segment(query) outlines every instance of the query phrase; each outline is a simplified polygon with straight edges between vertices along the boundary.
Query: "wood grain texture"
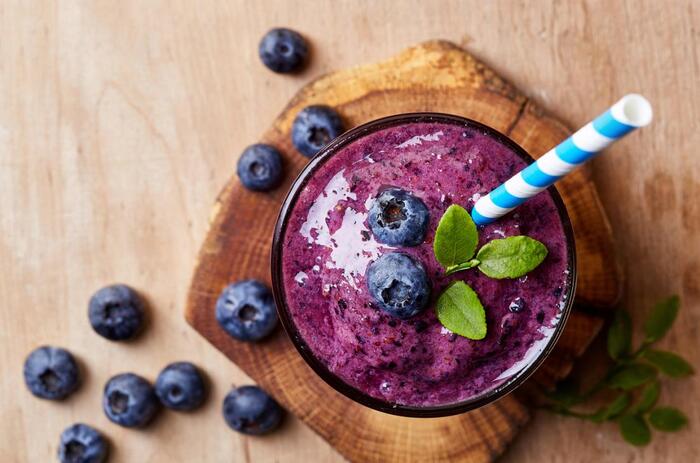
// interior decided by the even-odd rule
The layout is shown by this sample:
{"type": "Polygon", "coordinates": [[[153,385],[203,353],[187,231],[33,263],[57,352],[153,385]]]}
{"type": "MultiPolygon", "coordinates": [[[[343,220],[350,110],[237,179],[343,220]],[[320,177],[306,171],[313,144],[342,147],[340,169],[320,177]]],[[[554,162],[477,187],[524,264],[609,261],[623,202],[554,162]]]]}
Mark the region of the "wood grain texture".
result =
{"type": "MultiPolygon", "coordinates": [[[[287,180],[277,190],[264,194],[247,191],[236,177],[231,179],[217,200],[210,228],[196,264],[185,314],[193,327],[347,458],[354,462],[456,461],[490,462],[501,453],[527,419],[526,409],[510,395],[495,404],[460,416],[427,420],[400,418],[376,412],[352,402],[330,388],[306,366],[287,338],[279,333],[272,341],[255,344],[237,342],[221,329],[215,319],[214,307],[221,290],[230,282],[248,278],[257,278],[270,284],[270,247],[277,213],[291,182],[308,161],[293,148],[290,135],[292,122],[298,111],[311,104],[326,104],[337,108],[349,128],[386,115],[422,111],[432,111],[463,115],[485,123],[512,136],[536,156],[545,152],[569,133],[559,122],[547,116],[510,84],[456,45],[443,41],[432,41],[408,49],[391,59],[330,74],[310,83],[299,92],[261,139],[283,152],[287,180]],[[317,403],[325,404],[323,413],[319,413],[317,403]],[[428,439],[417,439],[419,435],[432,436],[428,439]]],[[[564,180],[560,189],[575,228],[578,224],[584,233],[575,230],[580,273],[577,300],[605,307],[614,303],[619,291],[619,277],[610,230],[587,172],[582,169],[564,180]]],[[[539,382],[547,386],[568,373],[575,357],[580,355],[599,329],[602,319],[574,314],[567,335],[540,374],[539,382]]]]}
{"type": "MultiPolygon", "coordinates": [[[[0,461],[11,463],[55,461],[56,442],[63,427],[78,420],[95,424],[115,442],[112,462],[341,462],[344,458],[298,419],[289,418],[280,432],[262,439],[239,436],[226,428],[220,416],[221,401],[229,386],[252,381],[185,323],[182,314],[193,263],[206,234],[210,210],[244,146],[257,141],[281,108],[305,83],[332,70],[383,60],[416,43],[440,37],[461,44],[570,127],[578,127],[625,92],[638,91],[653,101],[656,119],[652,125],[616,144],[591,163],[592,175],[609,216],[625,275],[623,302],[639,321],[657,298],[676,291],[684,299],[678,322],[662,346],[679,351],[699,366],[700,260],[700,161],[698,157],[700,108],[700,9],[695,0],[652,0],[523,2],[507,0],[371,0],[224,0],[80,0],[70,1],[6,0],[0,4],[0,355],[0,412],[0,461]],[[211,376],[212,394],[204,409],[191,415],[165,413],[147,431],[129,431],[110,424],[99,411],[100,392],[109,375],[129,369],[152,379],[166,362],[186,359],[200,364],[211,376]],[[113,281],[130,283],[149,295],[152,325],[136,343],[115,345],[97,338],[86,323],[86,300],[97,287],[113,281]],[[80,356],[88,375],[77,395],[61,405],[38,401],[25,391],[20,372],[24,355],[41,343],[64,345],[80,356]],[[298,29],[310,39],[314,51],[309,69],[298,76],[280,76],[267,72],[256,56],[257,41],[268,28],[281,25],[298,29]]],[[[614,426],[585,423],[538,412],[502,458],[506,463],[695,461],[700,453],[700,440],[694,438],[700,418],[700,403],[686,399],[699,396],[700,375],[688,380],[664,383],[662,402],[685,408],[692,428],[674,435],[655,434],[651,446],[635,450],[621,441],[614,426]]],[[[588,357],[574,367],[583,376],[601,358],[588,357]]]]}

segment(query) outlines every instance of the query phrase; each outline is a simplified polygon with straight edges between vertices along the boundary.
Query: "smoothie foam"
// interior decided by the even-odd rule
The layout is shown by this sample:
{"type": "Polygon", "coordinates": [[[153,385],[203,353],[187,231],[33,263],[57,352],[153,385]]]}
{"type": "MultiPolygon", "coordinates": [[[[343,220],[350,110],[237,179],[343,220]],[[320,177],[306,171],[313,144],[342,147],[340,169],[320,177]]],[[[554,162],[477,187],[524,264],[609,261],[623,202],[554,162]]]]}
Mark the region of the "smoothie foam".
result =
{"type": "Polygon", "coordinates": [[[459,204],[470,210],[474,202],[528,164],[515,151],[476,127],[449,123],[415,122],[382,129],[349,143],[318,167],[298,194],[291,207],[281,244],[282,286],[290,317],[314,356],[343,381],[366,394],[391,403],[418,407],[448,404],[471,398],[497,387],[528,365],[545,347],[560,318],[570,284],[569,258],[564,227],[552,196],[547,192],[534,197],[511,214],[480,230],[480,246],[492,239],[524,234],[545,243],[549,253],[543,264],[526,276],[516,280],[494,280],[473,269],[447,277],[433,255],[432,242],[439,219],[450,204],[459,204]],[[375,307],[366,287],[366,267],[381,254],[397,250],[412,255],[424,265],[432,284],[431,302],[426,310],[409,320],[397,320],[375,307]],[[367,224],[367,213],[374,197],[386,187],[401,187],[422,199],[431,213],[426,241],[415,247],[396,248],[376,242],[367,224]],[[434,312],[434,301],[451,281],[463,279],[477,292],[486,310],[488,330],[486,339],[475,341],[452,334],[439,323],[434,312]],[[508,308],[520,297],[522,310],[516,314],[508,308]]]}

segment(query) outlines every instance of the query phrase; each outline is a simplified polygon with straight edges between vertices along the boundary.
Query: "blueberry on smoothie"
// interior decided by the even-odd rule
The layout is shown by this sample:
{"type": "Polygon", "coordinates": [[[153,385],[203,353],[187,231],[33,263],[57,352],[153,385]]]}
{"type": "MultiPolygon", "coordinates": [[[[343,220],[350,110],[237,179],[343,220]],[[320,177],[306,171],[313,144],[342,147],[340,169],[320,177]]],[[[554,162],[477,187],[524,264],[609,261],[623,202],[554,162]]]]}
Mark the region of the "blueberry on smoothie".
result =
{"type": "Polygon", "coordinates": [[[292,141],[297,150],[307,157],[312,157],[324,146],[343,132],[343,126],[342,121],[337,112],[328,106],[320,105],[312,105],[301,110],[297,115],[293,122],[292,129],[292,141]]]}
{"type": "Polygon", "coordinates": [[[369,266],[367,274],[368,290],[383,311],[397,318],[406,319],[414,316],[423,310],[429,301],[430,293],[430,288],[427,275],[422,264],[406,254],[398,253],[389,253],[381,256],[369,266]]]}
{"type": "Polygon", "coordinates": [[[144,323],[144,304],[137,292],[128,286],[121,284],[117,284],[102,288],[93,295],[89,302],[88,314],[91,325],[95,332],[109,340],[119,341],[133,338],[140,330],[144,323]]]}
{"type": "Polygon", "coordinates": [[[245,187],[251,190],[258,191],[267,191],[272,189],[277,186],[282,178],[282,157],[279,152],[274,147],[264,144],[255,144],[246,148],[239,159],[237,166],[237,174],[245,187]]]}
{"type": "Polygon", "coordinates": [[[521,297],[516,297],[509,305],[509,311],[514,313],[518,313],[523,311],[526,307],[526,305],[525,300],[521,297]]]}
{"type": "Polygon", "coordinates": [[[216,318],[221,327],[231,336],[242,341],[258,341],[271,333],[277,324],[277,317],[274,300],[271,291],[262,283],[256,280],[244,280],[228,286],[223,290],[216,304],[216,318]]]}
{"type": "Polygon", "coordinates": [[[42,346],[31,352],[25,361],[23,372],[26,385],[31,393],[37,397],[50,400],[59,400],[66,397],[76,390],[79,384],[79,369],[73,356],[66,350],[58,347],[42,346]]]}
{"type": "Polygon", "coordinates": [[[231,390],[224,399],[223,406],[223,415],[226,422],[232,429],[245,434],[254,435],[266,434],[277,428],[282,419],[283,411],[276,401],[264,391],[256,386],[243,386],[231,390]]]}
{"type": "Polygon", "coordinates": [[[199,371],[192,363],[186,362],[176,362],[168,365],[160,372],[155,384],[155,392],[158,398],[163,405],[168,408],[180,411],[189,411],[198,407],[203,403],[205,396],[205,388],[204,381],[199,371]]]}
{"type": "Polygon", "coordinates": [[[118,425],[129,428],[142,427],[149,423],[159,409],[158,400],[151,385],[146,379],[131,373],[124,373],[111,377],[105,386],[103,396],[103,410],[108,419],[118,425]]]}
{"type": "Polygon", "coordinates": [[[423,201],[403,189],[391,188],[381,192],[374,200],[370,208],[368,218],[369,225],[377,241],[384,244],[395,246],[416,246],[423,242],[426,234],[429,220],[429,212],[423,201]]]}
{"type": "Polygon", "coordinates": [[[60,437],[60,442],[58,452],[58,458],[61,463],[102,463],[106,460],[108,452],[108,444],[100,432],[90,426],[81,423],[77,423],[65,429],[60,437]]]}
{"type": "Polygon", "coordinates": [[[308,47],[304,38],[298,32],[284,28],[276,28],[267,32],[260,41],[258,49],[259,56],[265,66],[274,72],[279,73],[289,73],[299,70],[305,63],[308,53],[308,47]]]}

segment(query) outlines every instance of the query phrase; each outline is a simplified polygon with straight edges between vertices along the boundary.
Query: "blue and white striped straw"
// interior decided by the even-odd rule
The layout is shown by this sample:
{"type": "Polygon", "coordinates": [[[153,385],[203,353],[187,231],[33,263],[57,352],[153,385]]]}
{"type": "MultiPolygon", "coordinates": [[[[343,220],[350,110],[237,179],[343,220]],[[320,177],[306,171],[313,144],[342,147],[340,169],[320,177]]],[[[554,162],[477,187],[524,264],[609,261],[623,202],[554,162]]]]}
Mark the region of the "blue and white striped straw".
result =
{"type": "Polygon", "coordinates": [[[516,207],[545,189],[608,146],[635,129],[648,125],[651,121],[653,112],[650,103],[643,96],[636,94],[628,94],[621,99],[605,112],[507,181],[477,201],[471,213],[474,222],[478,225],[486,225],[505,215],[516,207]]]}

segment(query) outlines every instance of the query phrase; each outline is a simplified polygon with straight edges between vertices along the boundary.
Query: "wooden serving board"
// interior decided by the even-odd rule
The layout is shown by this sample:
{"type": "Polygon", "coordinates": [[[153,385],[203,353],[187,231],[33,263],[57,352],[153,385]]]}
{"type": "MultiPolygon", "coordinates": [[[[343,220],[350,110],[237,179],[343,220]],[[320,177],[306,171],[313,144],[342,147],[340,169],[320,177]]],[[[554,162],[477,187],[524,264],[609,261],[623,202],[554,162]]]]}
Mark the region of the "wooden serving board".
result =
{"type": "MultiPolygon", "coordinates": [[[[510,136],[535,157],[545,152],[571,133],[564,125],[541,111],[533,102],[465,51],[448,42],[432,41],[409,49],[384,62],[352,68],[321,77],[300,90],[260,139],[277,147],[285,157],[286,181],[275,192],[255,193],[244,189],[234,176],[220,194],[212,214],[210,229],[199,255],[187,301],[186,317],[190,324],[277,399],[285,407],[312,428],[349,460],[357,462],[466,461],[487,462],[498,457],[528,419],[528,408],[511,394],[495,403],[469,413],[445,418],[421,419],[392,416],[356,404],[327,386],[302,360],[281,328],[270,339],[258,344],[239,343],[228,336],[216,323],[214,309],[220,291],[230,282],[244,278],[256,278],[270,283],[269,259],[272,233],[279,207],[291,183],[308,160],[296,152],[289,139],[292,121],[298,111],[309,104],[326,104],[338,109],[348,128],[387,115],[418,111],[434,111],[461,115],[478,120],[510,136]]],[[[586,169],[579,169],[557,185],[568,209],[575,233],[578,262],[577,304],[606,308],[618,299],[621,277],[616,262],[610,228],[586,169]]],[[[603,318],[575,309],[553,354],[532,379],[548,386],[568,373],[575,358],[581,355],[601,325],[603,318]]]]}

